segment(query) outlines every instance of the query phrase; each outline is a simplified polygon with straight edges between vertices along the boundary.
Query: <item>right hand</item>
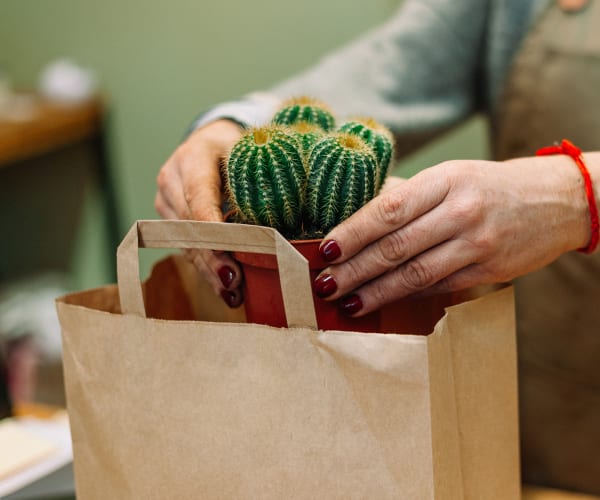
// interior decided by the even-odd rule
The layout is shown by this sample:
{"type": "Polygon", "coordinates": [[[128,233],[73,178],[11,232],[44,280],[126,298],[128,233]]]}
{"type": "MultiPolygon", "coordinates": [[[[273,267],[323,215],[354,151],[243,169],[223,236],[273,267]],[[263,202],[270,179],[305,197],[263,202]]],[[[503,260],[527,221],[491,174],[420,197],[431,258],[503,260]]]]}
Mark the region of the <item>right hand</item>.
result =
{"type": "MultiPolygon", "coordinates": [[[[155,199],[155,208],[160,216],[165,219],[174,219],[222,222],[224,218],[222,210],[223,190],[220,167],[229,152],[242,135],[242,129],[234,122],[223,119],[211,123],[194,131],[175,151],[162,167],[157,178],[158,189],[155,199]]],[[[184,255],[191,260],[208,281],[216,293],[231,307],[237,307],[242,303],[243,298],[240,287],[242,279],[241,269],[237,263],[228,253],[205,250],[185,250],[184,255]]]]}

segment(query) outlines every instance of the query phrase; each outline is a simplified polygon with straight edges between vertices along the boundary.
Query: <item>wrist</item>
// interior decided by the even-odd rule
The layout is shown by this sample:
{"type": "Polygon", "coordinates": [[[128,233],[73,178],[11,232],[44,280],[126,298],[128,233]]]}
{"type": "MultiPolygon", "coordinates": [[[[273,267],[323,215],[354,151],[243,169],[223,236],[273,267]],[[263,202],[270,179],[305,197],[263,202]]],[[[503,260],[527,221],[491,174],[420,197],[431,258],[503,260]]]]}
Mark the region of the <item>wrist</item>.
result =
{"type": "Polygon", "coordinates": [[[583,248],[587,246],[590,240],[591,236],[590,213],[588,199],[586,198],[585,183],[580,171],[572,158],[566,155],[557,155],[555,168],[559,169],[562,177],[565,183],[565,189],[564,194],[571,209],[568,215],[565,216],[565,233],[569,235],[567,251],[570,251],[583,248]]]}
{"type": "Polygon", "coordinates": [[[519,195],[527,198],[528,202],[542,208],[540,213],[542,218],[539,222],[545,235],[552,240],[551,246],[559,253],[563,253],[584,247],[589,243],[591,237],[589,206],[586,196],[584,181],[578,168],[572,158],[566,155],[552,155],[514,159],[507,162],[515,167],[515,174],[522,178],[526,176],[529,180],[524,185],[524,190],[519,195]]]}
{"type": "MultiPolygon", "coordinates": [[[[587,193],[589,214],[590,218],[590,243],[594,238],[597,244],[600,234],[600,229],[598,226],[598,215],[600,211],[600,152],[590,152],[588,153],[582,153],[582,159],[588,171],[590,184],[586,188],[590,190],[587,193]]],[[[596,249],[591,249],[588,253],[592,253],[596,249]]]]}
{"type": "MultiPolygon", "coordinates": [[[[595,192],[597,190],[582,152],[579,148],[567,139],[563,139],[560,144],[556,142],[554,145],[543,147],[537,151],[536,156],[563,155],[570,157],[577,167],[581,175],[587,203],[588,207],[590,234],[589,242],[584,246],[577,248],[578,251],[587,254],[592,253],[598,245],[600,234],[600,227],[597,202],[595,192]]],[[[588,159],[594,162],[593,156],[588,159]]]]}

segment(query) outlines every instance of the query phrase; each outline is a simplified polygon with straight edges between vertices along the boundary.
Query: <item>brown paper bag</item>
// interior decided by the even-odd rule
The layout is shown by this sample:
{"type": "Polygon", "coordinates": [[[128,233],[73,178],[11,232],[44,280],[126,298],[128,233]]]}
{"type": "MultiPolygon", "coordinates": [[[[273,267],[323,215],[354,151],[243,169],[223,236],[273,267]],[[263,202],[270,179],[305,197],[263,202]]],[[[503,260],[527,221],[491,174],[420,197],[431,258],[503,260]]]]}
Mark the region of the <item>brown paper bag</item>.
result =
{"type": "Polygon", "coordinates": [[[79,499],[282,499],[520,499],[518,452],[516,353],[512,288],[507,288],[450,308],[430,336],[369,334],[316,330],[306,261],[276,232],[263,227],[183,221],[146,221],[135,224],[118,250],[119,285],[64,296],[57,303],[63,332],[66,387],[74,448],[77,495],[79,499]],[[242,323],[239,312],[229,310],[195,279],[179,258],[162,262],[145,286],[145,303],[138,273],[138,246],[252,251],[277,255],[289,329],[242,323]],[[168,301],[177,303],[177,313],[169,315],[168,301]],[[190,320],[200,313],[202,320],[190,320]]]}

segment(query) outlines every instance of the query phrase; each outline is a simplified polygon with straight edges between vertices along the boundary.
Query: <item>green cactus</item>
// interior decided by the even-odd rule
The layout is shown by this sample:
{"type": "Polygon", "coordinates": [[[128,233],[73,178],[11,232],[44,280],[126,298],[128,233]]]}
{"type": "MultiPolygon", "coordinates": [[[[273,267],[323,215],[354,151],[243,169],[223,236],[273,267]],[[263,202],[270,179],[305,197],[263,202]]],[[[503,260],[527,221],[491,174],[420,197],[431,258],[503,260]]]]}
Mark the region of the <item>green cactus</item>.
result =
{"type": "Polygon", "coordinates": [[[393,137],[387,129],[371,119],[354,120],[343,124],[338,132],[333,133],[335,120],[326,106],[314,100],[302,97],[288,102],[275,116],[271,125],[249,130],[234,147],[228,159],[225,175],[226,187],[235,216],[234,221],[274,227],[289,239],[304,239],[322,236],[365,204],[378,193],[388,172],[393,152],[393,137]]]}
{"type": "Polygon", "coordinates": [[[393,137],[390,131],[382,125],[372,119],[357,119],[343,124],[338,131],[355,135],[362,138],[373,150],[378,162],[378,169],[377,182],[378,190],[382,186],[389,172],[391,161],[393,154],[393,137]]]}
{"type": "Polygon", "coordinates": [[[326,132],[333,131],[335,127],[335,120],[332,114],[326,105],[316,100],[306,97],[300,97],[285,102],[281,108],[274,116],[273,122],[277,124],[290,126],[300,122],[304,122],[316,125],[326,132]]]}
{"type": "Polygon", "coordinates": [[[296,134],[301,146],[302,153],[305,158],[307,158],[315,144],[322,138],[324,137],[324,133],[322,129],[316,125],[305,122],[299,122],[290,127],[292,131],[296,134]]]}
{"type": "Polygon", "coordinates": [[[251,130],[235,145],[227,161],[226,177],[227,189],[232,207],[241,222],[268,226],[278,229],[285,237],[296,237],[301,228],[303,199],[306,182],[306,171],[298,140],[295,136],[291,135],[282,127],[272,125],[251,130]]]}
{"type": "Polygon", "coordinates": [[[308,159],[308,177],[306,197],[306,214],[308,231],[325,233],[355,212],[371,199],[378,191],[376,184],[377,161],[373,152],[366,142],[357,136],[345,133],[338,133],[321,139],[313,148],[308,159]]]}

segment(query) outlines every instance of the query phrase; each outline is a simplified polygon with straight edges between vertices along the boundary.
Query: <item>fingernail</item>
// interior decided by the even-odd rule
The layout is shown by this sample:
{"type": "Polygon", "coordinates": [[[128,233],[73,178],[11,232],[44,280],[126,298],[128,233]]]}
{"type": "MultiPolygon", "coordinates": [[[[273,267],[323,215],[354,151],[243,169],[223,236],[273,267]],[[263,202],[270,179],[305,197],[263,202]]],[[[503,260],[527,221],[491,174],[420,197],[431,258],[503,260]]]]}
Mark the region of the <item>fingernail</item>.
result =
{"type": "Polygon", "coordinates": [[[230,267],[225,265],[218,270],[218,274],[221,281],[224,287],[227,288],[231,285],[235,278],[235,273],[230,267]]]}
{"type": "Polygon", "coordinates": [[[325,298],[331,295],[336,292],[337,288],[337,284],[334,277],[329,274],[324,274],[315,279],[313,286],[316,295],[321,298],[325,298]]]}
{"type": "Polygon", "coordinates": [[[346,297],[341,300],[339,304],[340,309],[344,314],[348,315],[352,315],[356,313],[362,309],[363,305],[362,301],[358,295],[354,294],[346,297]]]}
{"type": "Polygon", "coordinates": [[[336,241],[332,240],[328,240],[319,248],[319,252],[321,256],[325,261],[329,262],[333,261],[338,258],[341,254],[341,250],[339,246],[336,241]]]}
{"type": "Polygon", "coordinates": [[[235,307],[236,303],[236,296],[235,292],[226,290],[222,290],[220,294],[225,303],[231,308],[235,307]]]}

